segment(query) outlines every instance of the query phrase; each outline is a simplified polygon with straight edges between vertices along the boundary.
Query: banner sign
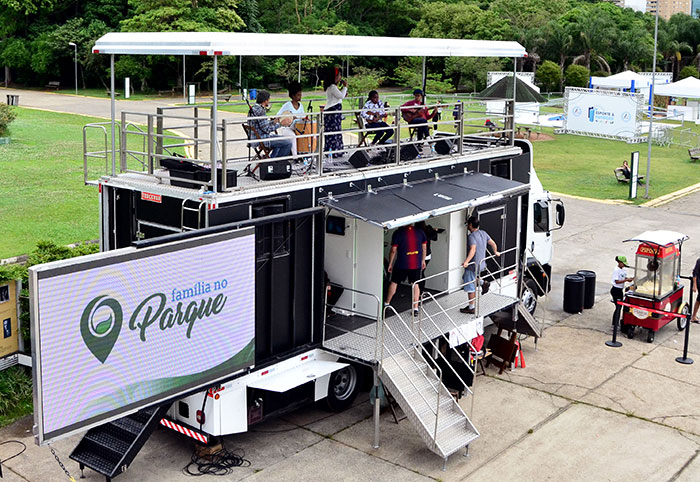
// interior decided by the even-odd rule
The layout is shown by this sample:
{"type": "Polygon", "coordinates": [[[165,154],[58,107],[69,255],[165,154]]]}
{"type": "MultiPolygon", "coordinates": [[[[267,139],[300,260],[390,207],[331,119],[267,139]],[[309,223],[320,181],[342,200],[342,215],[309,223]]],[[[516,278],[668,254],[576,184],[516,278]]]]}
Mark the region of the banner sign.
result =
{"type": "Polygon", "coordinates": [[[254,364],[255,308],[255,237],[253,228],[139,249],[129,248],[30,267],[30,289],[34,350],[35,423],[38,442],[43,444],[69,434],[119,417],[143,407],[213,383],[254,364]]]}
{"type": "Polygon", "coordinates": [[[643,95],[639,93],[623,92],[612,90],[588,89],[567,87],[565,94],[565,119],[563,129],[565,133],[634,141],[638,140],[641,136],[639,120],[644,103],[643,95]]]}

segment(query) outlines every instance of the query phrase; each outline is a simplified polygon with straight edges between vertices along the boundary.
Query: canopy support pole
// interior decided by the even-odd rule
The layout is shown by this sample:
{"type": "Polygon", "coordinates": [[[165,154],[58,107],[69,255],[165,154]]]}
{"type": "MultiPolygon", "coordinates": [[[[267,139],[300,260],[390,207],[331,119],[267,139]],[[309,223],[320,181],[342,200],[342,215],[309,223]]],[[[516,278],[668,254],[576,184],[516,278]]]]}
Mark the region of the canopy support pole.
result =
{"type": "Polygon", "coordinates": [[[653,97],[655,80],[657,47],[658,25],[659,9],[657,4],[655,16],[654,47],[652,69],[652,83],[650,91],[649,123],[648,142],[647,163],[645,185],[645,193],[644,198],[649,199],[650,169],[651,161],[652,139],[653,115],[653,97]]]}
{"type": "Polygon", "coordinates": [[[422,59],[422,82],[423,100],[425,104],[426,87],[427,77],[426,63],[426,59],[425,55],[422,59]]]}
{"type": "Polygon", "coordinates": [[[513,79],[513,116],[511,126],[512,124],[511,141],[511,145],[514,146],[515,142],[515,117],[517,105],[516,102],[517,73],[517,57],[512,58],[514,62],[513,79]]]}
{"type": "Polygon", "coordinates": [[[216,53],[214,53],[213,64],[213,103],[211,117],[211,133],[210,146],[212,191],[216,192],[217,188],[217,145],[218,103],[218,57],[216,53]]]}
{"type": "Polygon", "coordinates": [[[182,72],[183,78],[182,80],[183,84],[183,99],[186,104],[187,102],[187,97],[186,76],[186,55],[183,55],[183,74],[182,72]]]}
{"type": "Polygon", "coordinates": [[[111,130],[112,172],[112,176],[116,176],[116,142],[115,144],[116,127],[115,118],[116,114],[115,91],[115,67],[114,54],[110,54],[110,101],[111,123],[111,130]]]}
{"type": "Polygon", "coordinates": [[[298,82],[301,83],[301,55],[299,55],[298,60],[298,82]]]}
{"type": "Polygon", "coordinates": [[[242,92],[242,56],[243,55],[239,56],[239,71],[238,82],[239,92],[242,92]]]}

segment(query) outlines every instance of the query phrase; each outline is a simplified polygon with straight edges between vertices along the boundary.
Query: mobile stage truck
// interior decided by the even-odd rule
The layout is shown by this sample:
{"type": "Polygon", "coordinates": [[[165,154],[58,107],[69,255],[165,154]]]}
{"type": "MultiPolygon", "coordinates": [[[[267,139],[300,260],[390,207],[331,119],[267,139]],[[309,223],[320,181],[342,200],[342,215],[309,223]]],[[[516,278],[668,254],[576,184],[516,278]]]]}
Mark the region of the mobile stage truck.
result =
{"type": "MultiPolygon", "coordinates": [[[[480,435],[447,387],[471,394],[473,347],[469,343],[489,316],[507,330],[541,336],[541,328],[531,314],[537,297],[549,290],[551,231],[563,224],[564,206],[544,191],[533,170],[531,143],[514,139],[512,102],[489,131],[483,127],[487,116],[475,101],[442,103],[440,108],[458,113],[455,120],[439,121],[429,145],[412,139],[400,107],[392,108],[394,141],[378,149],[361,141],[373,131],[363,125],[358,109],[335,112],[357,121],[357,128],[343,130],[346,148],[325,156],[325,115],[310,109],[303,121],[317,127],[300,130],[297,138],[312,139],[296,158],[270,158],[244,117],[219,112],[217,94],[211,105],[162,108],[153,114],[122,112],[118,120],[113,96],[111,122],[85,126],[85,180],[100,189],[101,253],[30,268],[35,387],[35,434],[39,445],[88,429],[70,457],[111,479],[127,468],[152,431],[160,424],[206,444],[216,437],[243,432],[256,422],[323,398],[337,411],[353,403],[364,371],[372,374],[375,387],[384,384],[430,449],[445,460],[480,435]],[[384,307],[385,263],[393,230],[423,220],[444,231],[433,244],[418,316],[413,315],[409,301],[384,307]],[[486,279],[492,280],[489,293],[477,296],[475,315],[458,312],[465,303],[461,264],[466,256],[466,218],[476,214],[503,254],[488,258],[486,279]],[[104,134],[104,151],[88,150],[88,136],[96,130],[104,134]],[[104,166],[96,181],[89,180],[95,158],[104,166]]],[[[114,56],[120,54],[213,56],[213,91],[217,93],[217,60],[221,55],[452,56],[524,57],[525,51],[518,43],[462,40],[225,33],[111,33],[97,41],[93,52],[114,56]]],[[[375,403],[375,447],[379,442],[379,403],[375,403]]]]}

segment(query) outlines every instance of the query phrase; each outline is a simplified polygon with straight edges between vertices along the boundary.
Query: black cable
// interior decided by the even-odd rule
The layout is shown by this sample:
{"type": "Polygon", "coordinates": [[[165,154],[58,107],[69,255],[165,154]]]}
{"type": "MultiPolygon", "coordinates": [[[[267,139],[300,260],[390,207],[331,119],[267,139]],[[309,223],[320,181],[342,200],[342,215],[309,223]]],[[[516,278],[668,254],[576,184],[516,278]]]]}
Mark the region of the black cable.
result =
{"type": "Polygon", "coordinates": [[[193,476],[210,475],[222,476],[232,474],[235,467],[249,467],[252,463],[245,458],[245,452],[241,449],[233,449],[241,453],[240,455],[225,448],[222,441],[222,449],[212,454],[203,456],[197,455],[196,451],[192,454],[191,461],[181,470],[187,475],[193,476]]]}
{"type": "Polygon", "coordinates": [[[23,442],[16,440],[7,440],[9,441],[0,442],[0,446],[7,444],[13,443],[18,444],[22,446],[22,450],[16,454],[2,460],[0,460],[0,464],[4,463],[16,457],[17,457],[26,451],[27,447],[26,446],[23,442]]]}

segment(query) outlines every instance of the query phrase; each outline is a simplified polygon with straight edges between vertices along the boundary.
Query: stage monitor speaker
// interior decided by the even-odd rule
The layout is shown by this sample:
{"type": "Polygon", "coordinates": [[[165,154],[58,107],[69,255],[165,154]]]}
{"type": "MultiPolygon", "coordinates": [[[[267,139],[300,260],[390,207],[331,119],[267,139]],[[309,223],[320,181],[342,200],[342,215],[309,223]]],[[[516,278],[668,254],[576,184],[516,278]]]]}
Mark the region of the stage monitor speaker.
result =
{"type": "Polygon", "coordinates": [[[411,161],[417,158],[419,154],[418,148],[413,144],[408,144],[400,147],[400,159],[404,162],[411,161]]]}
{"type": "Polygon", "coordinates": [[[260,180],[274,180],[285,179],[291,177],[291,163],[288,161],[270,161],[268,162],[262,162],[259,164],[260,172],[260,180]]]}
{"type": "Polygon", "coordinates": [[[453,145],[453,139],[438,139],[435,143],[434,147],[436,152],[441,155],[447,155],[451,153],[453,145]]]}
{"type": "Polygon", "coordinates": [[[370,157],[365,150],[357,151],[352,154],[348,160],[351,165],[356,168],[362,168],[367,167],[370,163],[370,157]]]}

